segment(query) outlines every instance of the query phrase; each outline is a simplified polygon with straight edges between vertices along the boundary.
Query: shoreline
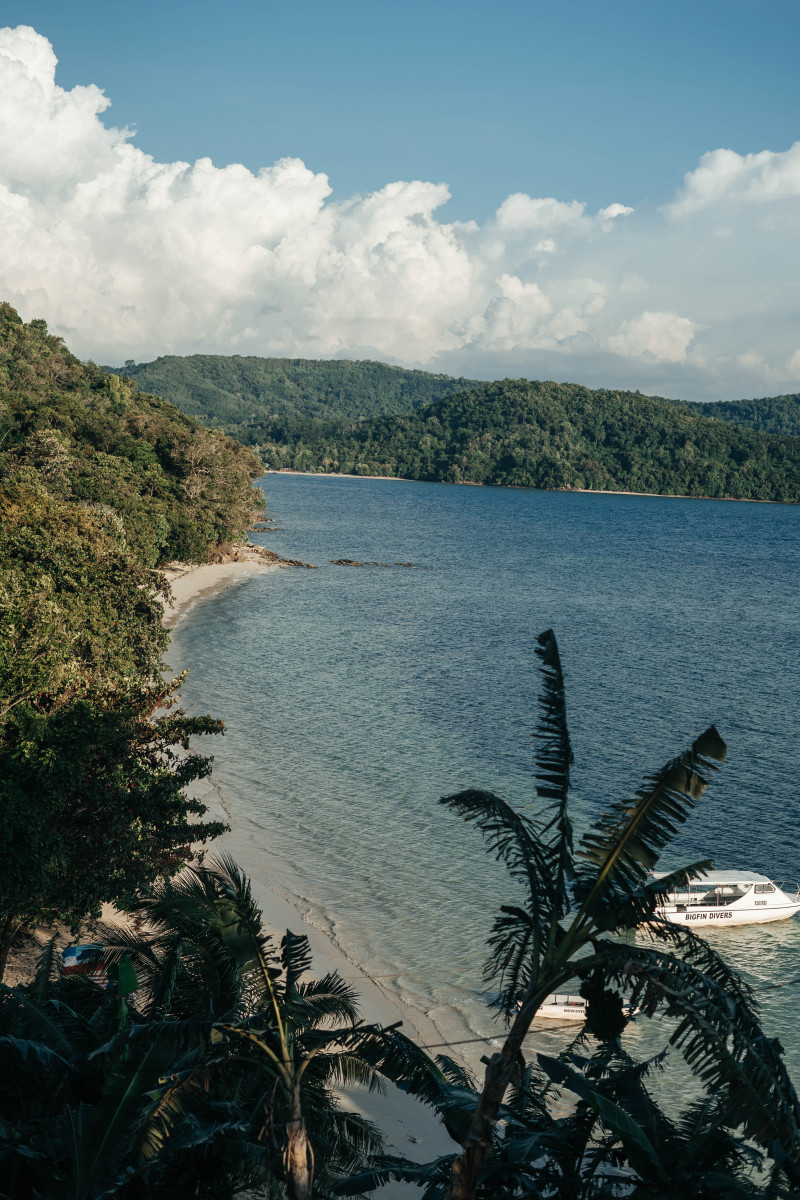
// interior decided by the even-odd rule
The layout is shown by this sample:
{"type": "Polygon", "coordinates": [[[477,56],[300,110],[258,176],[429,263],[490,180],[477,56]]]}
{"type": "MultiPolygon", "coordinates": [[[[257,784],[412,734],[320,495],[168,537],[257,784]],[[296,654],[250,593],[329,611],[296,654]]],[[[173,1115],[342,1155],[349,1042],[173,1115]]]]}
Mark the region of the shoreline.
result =
{"type": "MultiPolygon", "coordinates": [[[[269,884],[270,861],[268,852],[256,846],[245,817],[238,817],[213,775],[193,789],[194,796],[206,805],[211,818],[224,820],[231,828],[205,850],[210,855],[220,852],[231,854],[250,878],[255,899],[261,909],[264,925],[279,943],[285,929],[307,935],[312,953],[311,973],[315,978],[336,970],[355,988],[363,1020],[388,1025],[401,1021],[404,1033],[420,1046],[435,1046],[448,1040],[428,1013],[404,1003],[347,954],[337,941],[333,922],[327,930],[309,920],[301,897],[292,898],[269,884]]],[[[374,1121],[386,1136],[387,1151],[423,1162],[458,1150],[432,1109],[389,1084],[385,1096],[362,1089],[343,1089],[342,1095],[346,1106],[374,1121]]],[[[174,600],[164,611],[164,624],[173,629],[197,603],[258,572],[280,567],[255,553],[231,562],[199,565],[171,564],[163,572],[171,582],[174,600]]],[[[386,1184],[378,1193],[387,1199],[409,1195],[405,1184],[386,1184]]],[[[461,1059],[457,1049],[447,1052],[461,1059]]],[[[430,1052],[433,1056],[442,1051],[434,1047],[430,1052]]]]}
{"type": "Polygon", "coordinates": [[[264,475],[294,475],[313,478],[333,478],[383,480],[410,483],[437,483],[448,486],[463,487],[495,487],[509,490],[546,491],[561,494],[588,494],[610,496],[628,496],[677,500],[708,501],[714,502],[789,505],[800,503],[800,501],[784,500],[768,500],[753,498],[662,493],[654,493],[625,490],[592,489],[580,488],[559,488],[545,489],[524,485],[498,484],[487,484],[477,481],[412,480],[402,477],[379,475],[360,475],[332,472],[297,471],[290,469],[267,469],[264,475]]]}
{"type": "Polygon", "coordinates": [[[200,564],[173,562],[157,570],[169,581],[173,599],[164,605],[163,625],[172,630],[198,600],[216,594],[250,575],[295,564],[273,557],[257,545],[249,544],[236,549],[233,556],[224,562],[200,564]]]}

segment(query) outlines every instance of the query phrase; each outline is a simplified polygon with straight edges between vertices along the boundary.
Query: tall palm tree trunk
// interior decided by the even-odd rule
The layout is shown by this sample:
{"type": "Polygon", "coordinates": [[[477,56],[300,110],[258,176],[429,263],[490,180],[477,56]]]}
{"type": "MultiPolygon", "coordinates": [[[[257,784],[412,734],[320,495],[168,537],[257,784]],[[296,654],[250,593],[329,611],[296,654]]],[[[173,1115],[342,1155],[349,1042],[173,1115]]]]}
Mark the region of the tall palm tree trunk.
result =
{"type": "Polygon", "coordinates": [[[284,1164],[295,1200],[310,1200],[312,1195],[314,1168],[314,1154],[308,1135],[301,1107],[300,1080],[296,1078],[292,1091],[291,1119],[287,1124],[287,1141],[284,1153],[284,1164]]]}
{"type": "Polygon", "coordinates": [[[493,1149],[493,1135],[505,1093],[521,1065],[521,1048],[540,998],[535,999],[536,1008],[529,999],[518,1014],[501,1049],[489,1059],[486,1069],[484,1086],[463,1145],[463,1153],[454,1161],[449,1189],[445,1200],[473,1200],[480,1171],[493,1149]]]}

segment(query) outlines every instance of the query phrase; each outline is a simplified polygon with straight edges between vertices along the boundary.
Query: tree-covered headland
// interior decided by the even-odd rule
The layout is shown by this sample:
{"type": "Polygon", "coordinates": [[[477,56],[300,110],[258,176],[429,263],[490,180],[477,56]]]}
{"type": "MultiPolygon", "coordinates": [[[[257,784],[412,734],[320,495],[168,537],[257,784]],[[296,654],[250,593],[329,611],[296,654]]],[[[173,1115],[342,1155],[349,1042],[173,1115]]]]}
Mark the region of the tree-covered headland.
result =
{"type": "Polygon", "coordinates": [[[674,401],[642,394],[539,381],[507,380],[486,384],[369,362],[289,360],[196,355],[183,358],[173,356],[119,370],[141,387],[156,391],[190,414],[257,449],[269,468],[371,475],[395,475],[407,479],[563,489],[589,489],[785,501],[800,500],[800,395],[709,404],[674,401]]]}
{"type": "Polygon", "coordinates": [[[422,406],[412,413],[357,422],[329,423],[295,420],[273,423],[273,441],[261,445],[261,455],[270,467],[403,477],[408,479],[556,489],[585,489],[797,502],[800,498],[800,438],[767,434],[746,427],[698,415],[663,400],[632,393],[588,389],[577,385],[504,380],[422,406]]]}
{"type": "Polygon", "coordinates": [[[254,453],[219,433],[209,431],[162,399],[136,393],[128,383],[76,359],[37,319],[25,325],[8,304],[0,305],[0,856],[0,974],[12,939],[30,923],[59,919],[71,922],[97,911],[103,901],[120,901],[188,857],[191,843],[214,837],[223,827],[203,818],[203,806],[188,798],[185,786],[210,770],[208,758],[188,751],[189,736],[221,731],[221,721],[187,715],[177,706],[177,681],[165,682],[163,608],[168,589],[156,566],[171,559],[204,562],[217,546],[241,539],[261,501],[251,482],[261,469],[254,453]]]}

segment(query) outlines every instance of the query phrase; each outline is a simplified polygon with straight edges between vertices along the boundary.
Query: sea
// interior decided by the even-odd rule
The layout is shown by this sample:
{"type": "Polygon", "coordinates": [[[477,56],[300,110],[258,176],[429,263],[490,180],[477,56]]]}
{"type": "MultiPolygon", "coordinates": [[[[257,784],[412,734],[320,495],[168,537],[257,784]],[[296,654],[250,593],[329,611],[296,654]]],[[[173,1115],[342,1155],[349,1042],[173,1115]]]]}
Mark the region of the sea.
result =
{"type": "MultiPolygon", "coordinates": [[[[389,992],[434,1019],[446,1052],[460,1054],[474,1066],[501,1034],[481,972],[492,921],[500,906],[518,897],[505,869],[488,854],[479,832],[437,802],[440,797],[471,787],[493,790],[525,814],[535,814],[534,741],[539,685],[535,640],[542,630],[555,630],[564,667],[574,761],[572,811],[577,836],[614,801],[632,797],[644,776],[663,765],[714,722],[728,745],[728,759],[661,861],[666,869],[708,856],[721,868],[742,868],[800,884],[800,506],[608,494],[569,493],[274,473],[260,481],[276,531],[252,536],[283,556],[317,565],[256,574],[193,607],[177,628],[169,658],[189,670],[182,704],[224,719],[227,733],[214,744],[214,785],[236,825],[247,833],[249,863],[389,992]],[[337,558],[385,565],[335,566],[337,558]]],[[[766,1031],[784,1045],[790,1069],[800,1084],[800,918],[771,925],[709,932],[709,940],[737,966],[756,990],[766,1031]]],[[[665,1046],[673,1026],[659,1020],[635,1022],[627,1038],[631,1051],[645,1056],[665,1046]]],[[[536,1022],[527,1049],[553,1053],[573,1031],[536,1022]]]]}

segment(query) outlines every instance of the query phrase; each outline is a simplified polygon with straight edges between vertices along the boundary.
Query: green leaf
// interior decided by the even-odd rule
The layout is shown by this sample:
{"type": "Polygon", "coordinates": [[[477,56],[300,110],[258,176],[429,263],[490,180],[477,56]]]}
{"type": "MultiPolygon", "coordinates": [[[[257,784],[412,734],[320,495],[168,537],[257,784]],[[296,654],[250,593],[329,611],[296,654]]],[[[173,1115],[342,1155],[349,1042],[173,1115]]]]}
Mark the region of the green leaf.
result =
{"type": "Polygon", "coordinates": [[[667,1182],[667,1176],[658,1154],[647,1136],[628,1113],[617,1104],[591,1088],[585,1095],[586,1102],[597,1114],[607,1128],[617,1135],[625,1148],[632,1166],[643,1179],[650,1179],[663,1184],[667,1182]]]}

